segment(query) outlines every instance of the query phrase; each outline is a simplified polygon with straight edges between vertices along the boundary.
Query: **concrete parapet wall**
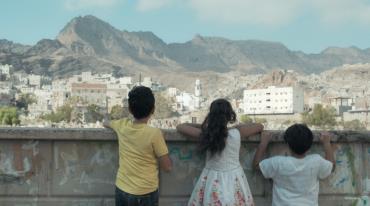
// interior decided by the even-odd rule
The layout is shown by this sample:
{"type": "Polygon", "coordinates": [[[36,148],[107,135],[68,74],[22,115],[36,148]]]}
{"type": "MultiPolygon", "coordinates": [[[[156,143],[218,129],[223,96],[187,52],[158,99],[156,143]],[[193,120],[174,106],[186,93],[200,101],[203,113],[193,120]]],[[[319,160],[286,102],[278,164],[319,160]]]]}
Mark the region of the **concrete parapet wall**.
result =
{"type": "MultiPolygon", "coordinates": [[[[116,136],[112,131],[101,129],[47,129],[25,128],[0,128],[0,206],[49,206],[114,206],[114,183],[118,161],[116,136]]],[[[351,132],[336,132],[337,138],[333,139],[337,164],[335,172],[320,185],[320,205],[329,206],[370,206],[370,132],[351,132]]],[[[204,166],[204,158],[196,154],[196,142],[188,141],[175,131],[164,131],[174,165],[173,172],[169,173],[160,173],[160,205],[166,206],[171,205],[176,206],[185,205],[195,183],[204,166]]],[[[258,143],[258,137],[252,137],[242,143],[241,154],[241,162],[246,174],[257,205],[271,205],[271,182],[262,178],[260,174],[252,170],[252,159],[258,143]]],[[[288,149],[281,139],[279,131],[274,131],[274,140],[269,149],[269,155],[284,155],[288,153],[288,149]]],[[[323,154],[323,149],[316,142],[310,152],[323,154]]]]}

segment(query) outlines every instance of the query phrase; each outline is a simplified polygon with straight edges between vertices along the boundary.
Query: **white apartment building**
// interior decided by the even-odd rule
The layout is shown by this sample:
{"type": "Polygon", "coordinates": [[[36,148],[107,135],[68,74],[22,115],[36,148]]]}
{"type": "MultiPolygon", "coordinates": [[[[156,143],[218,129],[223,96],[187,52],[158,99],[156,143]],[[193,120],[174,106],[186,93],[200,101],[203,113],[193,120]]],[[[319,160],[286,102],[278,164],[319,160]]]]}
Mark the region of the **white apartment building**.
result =
{"type": "Polygon", "coordinates": [[[119,83],[122,84],[130,86],[133,84],[132,77],[122,77],[120,78],[119,79],[119,83]]]}
{"type": "Polygon", "coordinates": [[[129,88],[127,85],[117,84],[108,84],[107,87],[107,91],[106,95],[107,99],[108,112],[110,112],[113,106],[117,105],[122,106],[123,106],[123,103],[124,99],[128,99],[128,96],[129,88]]]}
{"type": "Polygon", "coordinates": [[[107,104],[106,94],[107,92],[107,85],[105,84],[91,83],[72,83],[71,88],[71,97],[79,97],[87,104],[85,105],[79,105],[82,106],[86,106],[90,104],[94,104],[100,107],[105,108],[106,108],[107,104]]]}
{"type": "Polygon", "coordinates": [[[141,85],[145,86],[146,87],[152,88],[153,84],[152,78],[150,77],[144,77],[143,82],[142,80],[141,85]]]}
{"type": "Polygon", "coordinates": [[[30,74],[28,77],[28,85],[31,86],[38,88],[41,88],[42,80],[42,76],[38,75],[30,74]]]}
{"type": "Polygon", "coordinates": [[[178,95],[179,91],[178,89],[174,87],[170,87],[169,89],[168,87],[167,93],[169,97],[176,97],[178,95]]]}
{"type": "Polygon", "coordinates": [[[243,106],[245,114],[287,114],[300,113],[304,111],[304,94],[302,89],[293,87],[278,87],[272,86],[265,89],[258,89],[244,90],[243,106]]]}
{"type": "Polygon", "coordinates": [[[53,111],[56,111],[56,109],[62,106],[67,102],[71,95],[71,84],[66,80],[54,80],[52,83],[52,103],[53,111]]]}
{"type": "Polygon", "coordinates": [[[4,64],[6,65],[0,65],[0,74],[1,74],[5,75],[9,77],[11,73],[12,67],[13,69],[12,65],[4,64]]]}
{"type": "Polygon", "coordinates": [[[34,91],[34,95],[36,96],[37,102],[28,106],[28,109],[32,117],[36,117],[42,114],[46,114],[51,112],[52,110],[52,91],[49,89],[38,89],[34,91]]]}
{"type": "MultiPolygon", "coordinates": [[[[200,80],[196,80],[195,84],[194,93],[194,94],[183,92],[178,95],[176,95],[176,104],[175,109],[179,111],[194,111],[198,110],[201,106],[202,100],[202,96],[201,85],[200,80]]],[[[175,94],[173,93],[177,90],[171,89],[171,93],[169,89],[169,93],[175,94]]]]}

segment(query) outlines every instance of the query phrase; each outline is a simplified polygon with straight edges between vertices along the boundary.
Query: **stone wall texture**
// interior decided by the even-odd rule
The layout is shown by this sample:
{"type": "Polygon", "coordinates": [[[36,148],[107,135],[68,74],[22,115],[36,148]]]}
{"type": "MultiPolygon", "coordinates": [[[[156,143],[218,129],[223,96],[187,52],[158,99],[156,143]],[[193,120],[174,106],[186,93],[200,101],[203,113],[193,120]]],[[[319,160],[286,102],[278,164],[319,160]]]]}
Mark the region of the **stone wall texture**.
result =
{"type": "MultiPolygon", "coordinates": [[[[114,183],[118,162],[117,143],[115,134],[111,131],[106,129],[47,129],[25,128],[0,128],[0,206],[109,206],[114,206],[114,183]]],[[[327,206],[370,206],[370,132],[333,131],[337,135],[333,141],[337,165],[334,173],[326,180],[321,182],[320,189],[320,205],[327,206]]],[[[178,206],[185,205],[195,183],[204,166],[204,159],[195,152],[196,142],[189,141],[174,130],[164,131],[174,165],[173,171],[169,173],[160,173],[160,206],[178,206]]],[[[266,206],[271,204],[271,182],[262,178],[258,172],[253,171],[251,164],[254,153],[258,144],[259,137],[255,136],[243,141],[241,151],[241,162],[246,174],[257,205],[266,206]]],[[[272,131],[275,139],[269,148],[269,155],[285,155],[290,152],[282,140],[280,131],[272,131]]],[[[322,147],[316,142],[310,152],[323,154],[322,147]]]]}

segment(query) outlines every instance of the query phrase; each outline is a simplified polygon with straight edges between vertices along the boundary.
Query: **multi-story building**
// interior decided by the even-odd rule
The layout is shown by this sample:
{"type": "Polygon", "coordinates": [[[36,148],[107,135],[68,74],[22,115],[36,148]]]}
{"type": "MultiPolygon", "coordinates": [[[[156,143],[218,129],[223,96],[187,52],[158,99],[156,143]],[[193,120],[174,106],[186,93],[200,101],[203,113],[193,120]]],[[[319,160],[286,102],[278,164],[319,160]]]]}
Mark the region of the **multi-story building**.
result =
{"type": "Polygon", "coordinates": [[[8,79],[10,75],[13,67],[11,66],[13,65],[4,64],[6,65],[0,65],[0,75],[5,75],[8,79]]]}
{"type": "Polygon", "coordinates": [[[258,89],[244,90],[244,96],[243,101],[244,113],[249,114],[287,114],[300,113],[304,111],[304,95],[303,91],[299,88],[291,87],[278,87],[273,86],[263,89],[258,89]]]}
{"type": "Polygon", "coordinates": [[[34,94],[36,98],[37,102],[32,104],[28,106],[28,108],[30,116],[34,117],[41,116],[39,115],[50,113],[52,110],[52,92],[49,88],[47,89],[38,89],[34,91],[34,94]]]}
{"type": "Polygon", "coordinates": [[[52,83],[52,107],[53,111],[56,111],[56,109],[66,104],[71,95],[71,86],[68,82],[67,80],[54,80],[52,83]]]}
{"type": "Polygon", "coordinates": [[[32,87],[39,88],[41,88],[42,82],[42,76],[38,75],[30,74],[28,77],[28,85],[32,87]]]}
{"type": "Polygon", "coordinates": [[[168,87],[167,93],[169,97],[176,97],[178,95],[179,91],[178,89],[174,87],[170,87],[169,89],[168,87]]]}
{"type": "Polygon", "coordinates": [[[347,97],[334,97],[329,99],[330,101],[330,105],[334,107],[336,109],[337,115],[342,115],[343,113],[344,112],[348,112],[346,111],[352,110],[352,106],[354,105],[354,101],[353,98],[347,97]]]}
{"type": "Polygon", "coordinates": [[[111,111],[112,107],[116,105],[123,106],[123,101],[128,98],[129,87],[127,85],[117,84],[108,84],[107,87],[107,94],[106,92],[107,101],[108,111],[111,111]]]}
{"type": "Polygon", "coordinates": [[[92,83],[72,83],[71,86],[71,97],[79,97],[86,105],[93,104],[106,109],[107,103],[106,95],[107,91],[107,86],[106,84],[92,83]]]}
{"type": "Polygon", "coordinates": [[[126,85],[130,87],[133,83],[132,81],[132,77],[122,77],[118,79],[119,83],[122,84],[126,85]]]}

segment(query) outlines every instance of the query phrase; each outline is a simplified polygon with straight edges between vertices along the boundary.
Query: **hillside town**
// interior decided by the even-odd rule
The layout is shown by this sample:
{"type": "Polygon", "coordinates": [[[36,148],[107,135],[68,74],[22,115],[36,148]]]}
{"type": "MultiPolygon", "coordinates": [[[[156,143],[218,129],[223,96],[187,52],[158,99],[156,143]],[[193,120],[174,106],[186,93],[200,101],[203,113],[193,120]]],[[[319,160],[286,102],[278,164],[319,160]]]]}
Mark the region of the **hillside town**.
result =
{"type": "MultiPolygon", "coordinates": [[[[50,77],[34,74],[27,74],[19,72],[14,72],[12,65],[0,65],[0,102],[1,108],[13,108],[16,114],[12,116],[3,109],[1,125],[6,126],[67,127],[102,127],[101,121],[105,114],[109,114],[111,118],[129,117],[128,108],[128,92],[135,86],[141,85],[152,88],[157,97],[157,111],[151,121],[152,125],[163,128],[174,128],[180,122],[195,122],[200,123],[204,118],[211,100],[222,97],[229,99],[238,115],[241,122],[256,121],[263,122],[269,129],[279,129],[293,122],[301,122],[305,119],[304,114],[314,113],[315,106],[319,105],[325,108],[333,110],[335,122],[347,123],[350,127],[337,124],[331,124],[337,128],[348,129],[368,128],[368,118],[367,86],[358,82],[345,85],[336,91],[329,81],[325,81],[320,75],[299,76],[287,84],[280,84],[285,81],[275,81],[279,76],[272,76],[273,81],[266,84],[267,75],[252,76],[256,81],[246,86],[240,83],[234,88],[217,88],[217,92],[211,92],[212,95],[205,95],[205,88],[200,79],[195,79],[188,91],[183,91],[175,87],[165,85],[151,77],[141,75],[137,78],[132,76],[122,76],[116,77],[109,73],[103,74],[99,73],[85,72],[68,77],[54,79],[50,77]],[[232,95],[236,90],[243,91],[238,95],[232,95]]],[[[327,71],[328,75],[339,84],[345,80],[334,75],[335,71],[327,71]]],[[[295,72],[285,71],[282,73],[286,79],[295,72]]],[[[344,65],[348,69],[358,66],[344,65]]],[[[366,64],[361,66],[370,67],[366,64]]]]}

